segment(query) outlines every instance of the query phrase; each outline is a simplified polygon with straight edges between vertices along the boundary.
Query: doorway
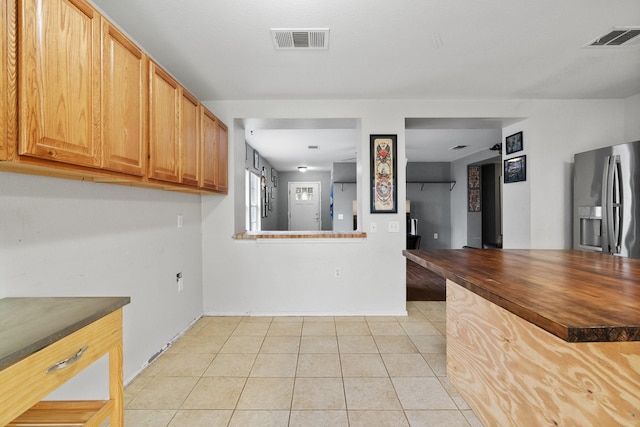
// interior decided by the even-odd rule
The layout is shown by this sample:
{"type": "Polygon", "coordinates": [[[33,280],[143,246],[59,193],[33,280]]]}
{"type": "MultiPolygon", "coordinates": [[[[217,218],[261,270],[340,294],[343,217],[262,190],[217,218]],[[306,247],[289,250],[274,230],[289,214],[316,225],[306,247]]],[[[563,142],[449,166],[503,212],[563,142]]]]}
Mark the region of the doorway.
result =
{"type": "Polygon", "coordinates": [[[289,231],[317,231],[321,230],[321,201],[320,182],[289,182],[288,190],[289,198],[288,207],[289,205],[289,231]]]}

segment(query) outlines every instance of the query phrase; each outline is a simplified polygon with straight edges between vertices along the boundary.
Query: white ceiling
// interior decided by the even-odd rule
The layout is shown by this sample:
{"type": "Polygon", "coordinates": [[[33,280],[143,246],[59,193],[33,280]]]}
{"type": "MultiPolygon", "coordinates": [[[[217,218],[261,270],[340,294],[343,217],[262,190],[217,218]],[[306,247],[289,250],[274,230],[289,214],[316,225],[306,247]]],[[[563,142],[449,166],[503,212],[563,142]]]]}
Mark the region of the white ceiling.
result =
{"type": "MultiPolygon", "coordinates": [[[[640,26],[640,0],[400,0],[320,0],[91,0],[201,100],[335,99],[563,99],[624,98],[640,93],[640,45],[624,48],[584,48],[586,44],[617,26],[640,26]],[[270,36],[270,28],[330,28],[329,50],[276,50],[270,36]]],[[[421,132],[407,131],[407,145],[415,138],[408,136],[421,132]]],[[[418,135],[415,140],[425,142],[431,137],[418,135]]],[[[299,140],[300,132],[290,132],[299,140]]]]}

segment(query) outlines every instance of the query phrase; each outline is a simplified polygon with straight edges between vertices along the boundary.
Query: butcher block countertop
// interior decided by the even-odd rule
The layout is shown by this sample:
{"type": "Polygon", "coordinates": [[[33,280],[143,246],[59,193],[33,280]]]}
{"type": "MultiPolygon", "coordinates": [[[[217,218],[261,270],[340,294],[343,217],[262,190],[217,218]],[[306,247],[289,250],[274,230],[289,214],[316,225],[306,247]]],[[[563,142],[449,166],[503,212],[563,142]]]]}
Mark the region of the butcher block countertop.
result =
{"type": "Polygon", "coordinates": [[[0,299],[0,370],[65,337],[99,319],[121,308],[130,302],[130,297],[27,297],[23,298],[8,298],[0,299]]]}
{"type": "Polygon", "coordinates": [[[446,278],[497,305],[568,342],[597,342],[640,341],[640,260],[624,258],[583,251],[563,250],[503,250],[462,249],[458,250],[408,250],[402,251],[406,258],[446,278]]]}

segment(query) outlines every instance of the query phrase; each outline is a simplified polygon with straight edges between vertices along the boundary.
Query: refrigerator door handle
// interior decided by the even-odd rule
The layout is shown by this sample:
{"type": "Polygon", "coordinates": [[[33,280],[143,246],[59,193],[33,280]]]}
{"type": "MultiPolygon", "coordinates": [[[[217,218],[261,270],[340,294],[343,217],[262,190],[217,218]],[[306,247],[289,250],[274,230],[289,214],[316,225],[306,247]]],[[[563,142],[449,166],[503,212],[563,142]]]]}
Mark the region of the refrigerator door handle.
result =
{"type": "Polygon", "coordinates": [[[623,206],[622,193],[623,195],[622,186],[622,182],[621,163],[620,156],[616,155],[612,163],[614,171],[614,183],[613,194],[614,198],[612,202],[614,213],[614,229],[613,240],[615,253],[618,254],[621,252],[622,241],[622,218],[623,212],[622,208],[623,206]]]}
{"type": "Polygon", "coordinates": [[[621,165],[619,156],[608,156],[605,162],[604,182],[605,181],[603,200],[605,205],[606,231],[606,252],[612,254],[620,253],[621,247],[621,231],[620,227],[621,223],[622,206],[621,193],[621,165]]]}

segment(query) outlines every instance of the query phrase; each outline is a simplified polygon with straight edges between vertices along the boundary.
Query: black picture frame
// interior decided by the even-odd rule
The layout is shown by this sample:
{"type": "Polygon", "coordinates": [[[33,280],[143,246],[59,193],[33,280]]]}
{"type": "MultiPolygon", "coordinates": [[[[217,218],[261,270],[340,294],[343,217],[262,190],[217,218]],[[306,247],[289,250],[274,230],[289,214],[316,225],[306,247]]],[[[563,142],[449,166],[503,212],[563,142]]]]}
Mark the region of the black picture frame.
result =
{"type": "Polygon", "coordinates": [[[513,157],[513,158],[504,160],[504,183],[512,183],[526,181],[526,155],[521,155],[523,156],[513,157]]]}
{"type": "Polygon", "coordinates": [[[505,147],[507,155],[515,153],[523,150],[523,132],[521,131],[516,133],[505,138],[505,147]]]}
{"type": "Polygon", "coordinates": [[[259,154],[256,149],[253,152],[253,165],[254,169],[259,170],[259,154]]]}
{"type": "Polygon", "coordinates": [[[371,190],[370,213],[397,213],[397,145],[397,135],[383,134],[372,134],[370,137],[370,174],[371,190]]]}

